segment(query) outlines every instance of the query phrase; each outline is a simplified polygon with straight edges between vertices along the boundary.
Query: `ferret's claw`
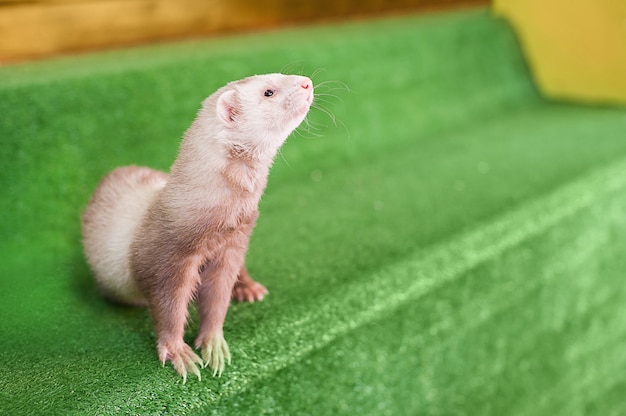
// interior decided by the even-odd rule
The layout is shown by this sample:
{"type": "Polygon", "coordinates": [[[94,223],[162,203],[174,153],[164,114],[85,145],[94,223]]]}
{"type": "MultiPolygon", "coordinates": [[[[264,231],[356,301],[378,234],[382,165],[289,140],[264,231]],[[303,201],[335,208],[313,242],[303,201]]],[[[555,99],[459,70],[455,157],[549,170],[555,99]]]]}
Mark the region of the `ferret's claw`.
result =
{"type": "Polygon", "coordinates": [[[202,348],[201,353],[203,360],[203,368],[206,368],[209,364],[209,358],[213,356],[213,345],[210,343],[206,343],[202,348]]]}
{"type": "Polygon", "coordinates": [[[201,382],[201,375],[197,365],[202,366],[203,362],[201,358],[186,344],[181,342],[181,344],[175,347],[159,346],[159,356],[161,359],[163,366],[167,360],[171,361],[173,367],[183,378],[183,384],[185,384],[187,380],[187,374],[192,372],[201,382]]]}
{"type": "Polygon", "coordinates": [[[200,342],[196,341],[196,345],[200,347],[203,360],[204,360],[204,367],[209,366],[213,371],[213,376],[221,377],[225,367],[225,361],[229,364],[231,363],[231,357],[228,345],[222,335],[218,335],[204,340],[200,342]]]}

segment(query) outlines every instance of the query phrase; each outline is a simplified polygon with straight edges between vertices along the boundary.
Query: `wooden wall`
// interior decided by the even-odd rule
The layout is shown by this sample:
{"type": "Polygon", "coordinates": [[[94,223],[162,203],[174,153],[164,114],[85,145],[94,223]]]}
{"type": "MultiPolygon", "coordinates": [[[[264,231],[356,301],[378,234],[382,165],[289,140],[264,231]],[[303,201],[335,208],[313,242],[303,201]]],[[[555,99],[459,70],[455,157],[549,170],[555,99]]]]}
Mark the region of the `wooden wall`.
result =
{"type": "Polygon", "coordinates": [[[272,27],[277,25],[352,17],[439,7],[449,7],[457,5],[486,4],[488,0],[0,0],[0,62],[6,62],[45,57],[56,54],[154,41],[212,34],[230,31],[272,27]]]}

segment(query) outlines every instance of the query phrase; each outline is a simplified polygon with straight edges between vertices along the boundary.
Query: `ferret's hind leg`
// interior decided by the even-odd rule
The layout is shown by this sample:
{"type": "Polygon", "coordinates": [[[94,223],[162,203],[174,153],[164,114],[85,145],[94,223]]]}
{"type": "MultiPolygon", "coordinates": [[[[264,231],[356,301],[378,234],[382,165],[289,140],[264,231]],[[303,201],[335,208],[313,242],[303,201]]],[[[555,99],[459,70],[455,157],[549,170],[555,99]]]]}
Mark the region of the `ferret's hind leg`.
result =
{"type": "Polygon", "coordinates": [[[246,301],[249,302],[261,301],[269,292],[263,285],[251,278],[245,267],[242,267],[240,271],[236,282],[232,292],[231,298],[240,302],[246,301]]]}

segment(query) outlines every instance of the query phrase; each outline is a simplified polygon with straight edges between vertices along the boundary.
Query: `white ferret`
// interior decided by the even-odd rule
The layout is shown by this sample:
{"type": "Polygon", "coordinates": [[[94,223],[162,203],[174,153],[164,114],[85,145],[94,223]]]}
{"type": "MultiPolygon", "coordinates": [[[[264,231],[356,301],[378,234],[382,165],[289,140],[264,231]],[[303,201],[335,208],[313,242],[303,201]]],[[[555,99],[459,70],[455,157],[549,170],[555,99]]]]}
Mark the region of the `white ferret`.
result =
{"type": "Polygon", "coordinates": [[[104,178],[95,191],[82,217],[82,232],[85,253],[99,287],[105,296],[122,303],[148,306],[156,330],[158,356],[164,364],[168,359],[186,381],[188,371],[200,377],[198,366],[210,366],[215,374],[221,374],[230,355],[222,328],[231,297],[247,301],[261,300],[267,292],[263,286],[250,278],[243,264],[249,240],[258,216],[258,203],[267,183],[268,173],[278,150],[292,131],[304,120],[313,100],[313,84],[309,78],[293,75],[270,74],[255,76],[232,82],[221,88],[204,101],[194,122],[185,134],[178,156],[169,174],[143,167],[129,166],[116,169],[104,178]],[[183,340],[189,301],[197,299],[201,325],[194,345],[201,350],[202,360],[183,340]]]}

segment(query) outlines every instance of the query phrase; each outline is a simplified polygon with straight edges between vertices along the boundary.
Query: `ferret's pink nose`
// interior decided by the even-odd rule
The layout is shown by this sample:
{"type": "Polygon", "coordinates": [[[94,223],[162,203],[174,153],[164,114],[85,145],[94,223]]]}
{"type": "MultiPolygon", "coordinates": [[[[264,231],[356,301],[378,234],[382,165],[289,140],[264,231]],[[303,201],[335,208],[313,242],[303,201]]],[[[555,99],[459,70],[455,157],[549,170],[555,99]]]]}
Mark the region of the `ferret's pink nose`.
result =
{"type": "Polygon", "coordinates": [[[313,81],[307,77],[299,77],[300,87],[302,87],[303,90],[309,90],[313,89],[313,81]]]}

